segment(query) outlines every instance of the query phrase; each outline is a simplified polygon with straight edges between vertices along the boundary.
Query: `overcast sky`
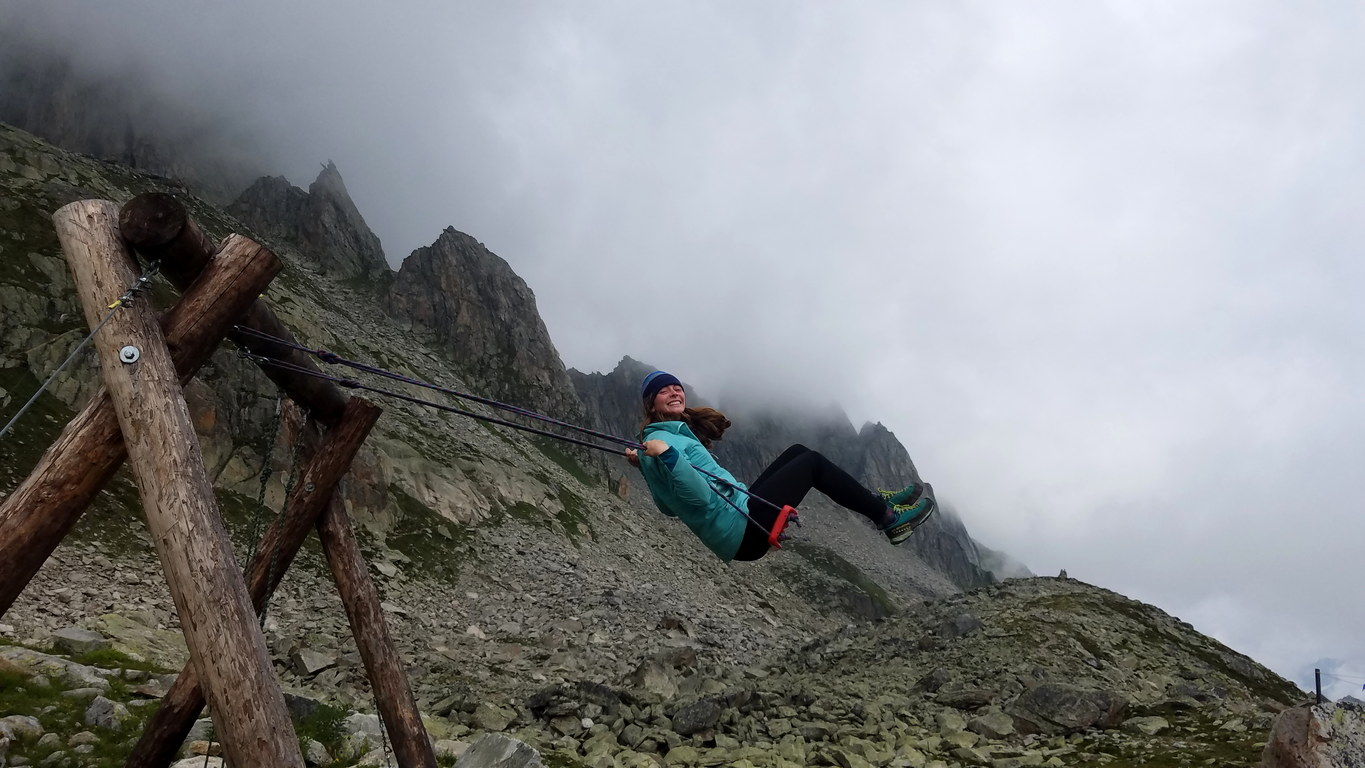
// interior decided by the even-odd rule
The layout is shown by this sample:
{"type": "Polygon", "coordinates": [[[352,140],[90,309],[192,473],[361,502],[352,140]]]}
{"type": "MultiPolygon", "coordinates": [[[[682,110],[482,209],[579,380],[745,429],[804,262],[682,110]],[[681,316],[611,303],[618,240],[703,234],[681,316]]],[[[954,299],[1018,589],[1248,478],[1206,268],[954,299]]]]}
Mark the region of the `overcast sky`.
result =
{"type": "Polygon", "coordinates": [[[1328,690],[1365,696],[1365,525],[1358,486],[1365,466],[1365,261],[1358,255],[1365,237],[1365,18],[1355,2],[779,2],[539,2],[338,4],[321,2],[130,0],[118,4],[4,0],[51,39],[104,68],[145,56],[163,72],[168,94],[235,107],[221,119],[259,137],[263,156],[301,187],[331,158],[395,265],[450,224],[482,240],[528,281],[566,364],[606,371],[625,353],[670,369],[715,397],[736,388],[839,402],[856,421],[881,420],[904,441],[924,476],[961,510],[975,536],[1047,575],[1059,570],[1157,605],[1308,687],[1315,662],[1347,678],[1328,690]]]}

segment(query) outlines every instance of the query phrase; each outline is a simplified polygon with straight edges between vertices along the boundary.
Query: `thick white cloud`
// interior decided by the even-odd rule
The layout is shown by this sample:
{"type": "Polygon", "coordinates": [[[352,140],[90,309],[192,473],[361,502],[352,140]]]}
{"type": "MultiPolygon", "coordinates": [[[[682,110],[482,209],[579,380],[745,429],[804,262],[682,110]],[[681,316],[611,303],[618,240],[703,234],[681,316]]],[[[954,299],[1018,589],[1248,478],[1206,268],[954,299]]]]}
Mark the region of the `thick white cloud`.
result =
{"type": "Polygon", "coordinates": [[[133,58],[151,62],[162,88],[222,107],[296,183],[307,183],[321,160],[334,159],[395,263],[450,223],[482,239],[530,282],[565,361],[583,369],[609,368],[624,353],[666,366],[713,393],[740,385],[785,398],[836,399],[853,415],[889,425],[980,537],[1045,573],[1060,569],[1160,605],[1307,686],[1314,660],[1329,659],[1341,675],[1365,671],[1359,481],[1365,423],[1362,289],[1365,285],[1365,92],[1356,84],[1365,66],[1365,23],[1354,3],[1193,2],[895,3],[399,3],[368,11],[326,3],[185,3],[157,0],[95,5],[46,0],[19,5],[43,34],[107,67],[133,58]]]}

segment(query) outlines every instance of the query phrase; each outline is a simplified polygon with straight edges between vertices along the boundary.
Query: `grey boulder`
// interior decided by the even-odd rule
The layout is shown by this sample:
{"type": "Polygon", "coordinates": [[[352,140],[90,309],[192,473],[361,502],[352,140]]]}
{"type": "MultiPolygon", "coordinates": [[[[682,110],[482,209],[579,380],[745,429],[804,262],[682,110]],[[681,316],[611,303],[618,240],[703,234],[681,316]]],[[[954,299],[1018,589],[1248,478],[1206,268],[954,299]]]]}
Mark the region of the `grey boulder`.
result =
{"type": "Polygon", "coordinates": [[[1123,695],[1112,691],[1085,689],[1057,683],[1045,683],[1025,691],[1005,711],[1014,719],[1015,727],[1022,733],[1067,734],[1081,731],[1091,727],[1113,728],[1122,723],[1129,703],[1123,695]]]}
{"type": "Polygon", "coordinates": [[[543,764],[538,751],[522,742],[501,734],[485,734],[472,744],[455,763],[455,768],[542,768],[543,764]]]}
{"type": "Polygon", "coordinates": [[[1365,765],[1365,708],[1349,703],[1340,702],[1286,709],[1276,720],[1262,755],[1261,768],[1356,768],[1365,765]]]}

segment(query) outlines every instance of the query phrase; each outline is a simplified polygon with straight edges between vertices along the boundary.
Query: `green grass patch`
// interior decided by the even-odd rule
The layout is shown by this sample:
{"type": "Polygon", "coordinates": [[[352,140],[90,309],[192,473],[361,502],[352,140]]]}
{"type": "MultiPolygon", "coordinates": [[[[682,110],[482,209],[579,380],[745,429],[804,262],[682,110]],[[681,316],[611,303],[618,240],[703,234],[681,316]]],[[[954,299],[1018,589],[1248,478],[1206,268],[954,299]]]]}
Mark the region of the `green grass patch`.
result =
{"type": "Polygon", "coordinates": [[[459,556],[472,536],[464,527],[448,522],[431,509],[396,485],[387,487],[399,510],[398,520],[387,536],[389,545],[409,557],[424,576],[453,583],[458,579],[464,558],[459,556]]]}
{"type": "Polygon", "coordinates": [[[123,669],[138,670],[158,674],[165,674],[173,671],[152,663],[135,659],[123,653],[113,649],[102,649],[88,652],[75,656],[72,660],[78,663],[103,669],[123,669]]]}
{"type": "MultiPolygon", "coordinates": [[[[42,679],[0,670],[0,712],[39,717],[45,731],[64,737],[58,743],[39,747],[36,739],[21,739],[10,745],[9,758],[23,757],[32,765],[39,765],[54,752],[64,751],[80,765],[92,768],[116,768],[123,765],[133,739],[142,729],[144,716],[151,708],[128,708],[132,717],[120,727],[112,730],[87,726],[83,719],[91,701],[62,695],[66,689],[42,679]],[[93,752],[74,755],[65,738],[83,731],[94,732],[99,739],[92,744],[93,752]]],[[[112,679],[110,689],[103,696],[126,705],[128,697],[126,684],[112,679]]]]}
{"type": "MultiPolygon", "coordinates": [[[[44,392],[4,437],[5,448],[0,463],[0,470],[7,481],[5,488],[6,493],[26,477],[75,413],[49,392],[44,392]]],[[[0,413],[0,423],[7,423],[37,390],[40,383],[25,366],[12,368],[0,368],[0,387],[9,392],[10,402],[0,413]]]]}
{"type": "Polygon", "coordinates": [[[589,521],[587,504],[582,498],[564,486],[559,486],[559,498],[564,510],[557,514],[557,518],[563,526],[570,540],[575,542],[584,535],[595,536],[589,521]]]}
{"type": "MultiPolygon", "coordinates": [[[[538,527],[547,528],[549,524],[547,519],[540,509],[528,503],[519,501],[501,509],[502,515],[512,519],[538,527]]],[[[497,515],[494,516],[495,522],[497,522],[497,515]]]]}
{"type": "Polygon", "coordinates": [[[215,498],[225,525],[231,534],[235,544],[239,547],[252,548],[259,542],[259,538],[280,513],[280,509],[258,503],[256,499],[227,489],[215,488],[215,498]]]}
{"type": "MultiPolygon", "coordinates": [[[[1245,687],[1252,695],[1286,704],[1292,704],[1304,695],[1297,685],[1255,665],[1251,660],[1212,639],[1202,635],[1192,628],[1187,628],[1184,633],[1189,640],[1183,644],[1184,649],[1212,668],[1245,687]]],[[[1154,617],[1138,603],[1120,597],[1104,600],[1106,610],[1121,614],[1141,624],[1153,627],[1154,617]]],[[[1153,629],[1147,633],[1153,642],[1161,642],[1166,635],[1153,629]]]]}
{"type": "Polygon", "coordinates": [[[1075,760],[1075,764],[1083,766],[1106,766],[1110,768],[1192,768],[1206,766],[1245,766],[1259,764],[1265,744],[1264,732],[1253,729],[1241,732],[1220,729],[1218,721],[1200,714],[1193,716],[1168,719],[1173,727],[1154,737],[1139,739],[1130,734],[1120,737],[1092,736],[1095,742],[1082,746],[1084,752],[1096,757],[1075,760]]]}
{"type": "Polygon", "coordinates": [[[542,761],[546,768],[586,768],[586,764],[579,759],[576,755],[572,756],[563,752],[557,751],[542,753],[542,761]]]}
{"type": "MultiPolygon", "coordinates": [[[[1078,617],[1090,613],[1122,616],[1131,623],[1126,635],[1134,652],[1143,653],[1143,649],[1134,646],[1139,643],[1147,646],[1147,653],[1173,642],[1212,669],[1245,688],[1253,696],[1289,705],[1303,697],[1303,692],[1293,683],[1257,666],[1249,659],[1184,625],[1173,631],[1165,624],[1175,620],[1156,609],[1118,595],[1092,597],[1088,596],[1056,595],[1036,600],[1034,605],[1078,617]]],[[[1060,631],[1067,631],[1097,658],[1112,662],[1112,656],[1082,632],[1068,627],[1056,627],[1060,631]]]]}
{"type": "Polygon", "coordinates": [[[538,436],[530,440],[540,452],[584,485],[591,487],[595,485],[594,478],[579,462],[576,458],[564,450],[561,444],[547,437],[538,436]]]}
{"type": "Polygon", "coordinates": [[[0,695],[23,688],[28,679],[28,675],[22,672],[10,669],[6,667],[0,667],[0,695]]]}
{"type": "Polygon", "coordinates": [[[571,543],[576,543],[585,536],[593,537],[595,533],[589,523],[588,505],[584,499],[561,484],[558,488],[558,497],[563,509],[552,516],[539,507],[521,500],[502,509],[492,518],[495,524],[501,523],[504,519],[511,519],[542,530],[555,531],[558,525],[571,543]]]}
{"type": "Polygon", "coordinates": [[[71,540],[89,545],[108,555],[118,557],[140,555],[151,550],[152,546],[148,538],[139,493],[130,471],[125,465],[104,488],[78,521],[70,536],[71,540]]]}
{"type": "Polygon", "coordinates": [[[325,703],[319,703],[316,708],[306,716],[294,720],[295,731],[301,750],[306,748],[307,743],[311,740],[323,744],[329,754],[335,755],[339,753],[347,738],[345,722],[349,712],[325,703]]]}
{"type": "MultiPolygon", "coordinates": [[[[897,611],[896,606],[884,589],[864,573],[859,568],[828,548],[806,542],[792,542],[783,546],[797,554],[822,573],[848,584],[855,592],[865,596],[885,615],[894,615],[897,611]]],[[[817,589],[808,589],[815,595],[807,595],[818,600],[828,599],[828,595],[817,589]]]]}

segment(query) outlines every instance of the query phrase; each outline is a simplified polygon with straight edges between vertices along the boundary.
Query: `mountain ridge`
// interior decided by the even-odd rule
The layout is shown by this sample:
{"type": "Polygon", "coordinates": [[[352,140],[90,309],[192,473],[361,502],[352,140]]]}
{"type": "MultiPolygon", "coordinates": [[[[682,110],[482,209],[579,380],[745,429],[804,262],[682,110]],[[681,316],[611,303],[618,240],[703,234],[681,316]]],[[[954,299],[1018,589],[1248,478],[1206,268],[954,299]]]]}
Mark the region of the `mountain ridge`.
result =
{"type": "MultiPolygon", "coordinates": [[[[1068,579],[1014,580],[967,589],[918,554],[890,548],[877,533],[838,510],[814,503],[803,541],[756,564],[722,565],[657,513],[630,484],[624,463],[592,462],[516,434],[387,402],[384,416],[340,495],[360,530],[421,706],[449,738],[508,732],[572,765],[890,765],[944,768],[953,765],[1195,765],[1250,762],[1264,742],[1258,734],[1300,693],[1291,684],[1159,611],[1068,579]]],[[[170,181],[52,147],[32,136],[0,124],[0,292],[7,308],[0,325],[0,403],[9,408],[84,334],[47,215],[63,203],[93,195],[123,201],[142,191],[175,191],[214,236],[253,228],[170,181]]],[[[48,645],[53,633],[76,622],[114,631],[104,617],[130,613],[172,635],[178,626],[126,477],[116,481],[0,625],[0,644],[48,645]]],[[[479,383],[436,334],[419,333],[376,306],[387,284],[357,284],[286,238],[261,234],[287,265],[266,296],[302,341],[460,388],[479,383]]],[[[276,469],[264,497],[278,500],[289,468],[287,445],[264,448],[276,393],[260,374],[222,349],[187,390],[223,513],[241,548],[261,510],[252,502],[263,463],[276,469]]],[[[266,637],[277,660],[307,649],[338,660],[321,671],[280,664],[281,679],[311,696],[363,708],[365,683],[317,551],[305,552],[273,604],[266,637]]],[[[98,381],[86,358],[60,378],[0,461],[0,479],[13,484],[98,381]]],[[[854,462],[858,438],[886,439],[890,432],[826,423],[854,462]]],[[[597,401],[609,419],[626,426],[634,394],[619,400],[605,384],[597,401]]],[[[6,670],[0,702],[17,686],[36,686],[29,672],[6,670]]],[[[863,472],[915,472],[907,452],[901,458],[863,472]]],[[[1,735],[6,747],[37,755],[37,744],[1,735]]],[[[2,656],[31,659],[27,648],[2,656]]]]}
{"type": "MultiPolygon", "coordinates": [[[[566,368],[537,309],[534,292],[508,263],[472,236],[448,226],[430,245],[413,250],[394,271],[380,243],[351,199],[337,166],[329,160],[306,191],[280,176],[260,176],[247,183],[240,177],[251,162],[235,161],[230,172],[217,160],[210,162],[186,134],[159,135],[128,106],[137,100],[120,96],[128,85],[117,81],[84,82],[65,61],[29,61],[20,56],[0,61],[0,76],[13,86],[0,102],[0,119],[16,117],[34,133],[46,133],[82,152],[89,152],[154,173],[184,176],[185,185],[227,205],[224,211],[269,244],[287,243],[318,276],[351,282],[364,294],[377,294],[381,310],[457,365],[472,391],[573,421],[580,418],[623,437],[639,432],[631,409],[636,383],[620,381],[609,396],[621,395],[617,404],[582,389],[592,381],[566,368]],[[105,94],[94,102],[81,102],[90,91],[105,94]],[[234,197],[224,192],[235,182],[244,186],[234,197]],[[51,94],[46,100],[24,96],[37,90],[51,94]],[[156,151],[128,152],[131,145],[156,151]]],[[[920,477],[903,445],[885,429],[855,430],[839,407],[784,413],[740,404],[730,411],[737,425],[716,452],[739,477],[752,479],[788,445],[800,442],[822,451],[868,486],[899,487],[920,477]]],[[[1004,576],[1028,573],[1027,569],[985,557],[951,502],[951,488],[938,488],[943,513],[908,546],[964,588],[990,582],[996,566],[1004,576]]],[[[568,454],[591,471],[610,474],[602,460],[570,448],[568,454]]],[[[156,103],[146,111],[153,116],[176,110],[166,100],[140,94],[156,103]]],[[[695,401],[706,402],[707,393],[692,392],[695,401]]],[[[193,110],[182,109],[184,119],[193,121],[193,110]]]]}

